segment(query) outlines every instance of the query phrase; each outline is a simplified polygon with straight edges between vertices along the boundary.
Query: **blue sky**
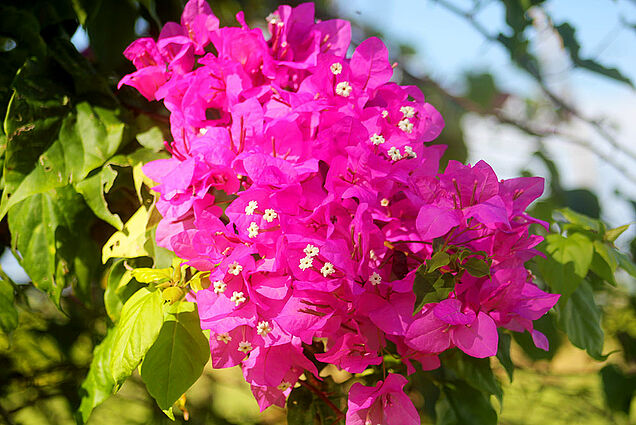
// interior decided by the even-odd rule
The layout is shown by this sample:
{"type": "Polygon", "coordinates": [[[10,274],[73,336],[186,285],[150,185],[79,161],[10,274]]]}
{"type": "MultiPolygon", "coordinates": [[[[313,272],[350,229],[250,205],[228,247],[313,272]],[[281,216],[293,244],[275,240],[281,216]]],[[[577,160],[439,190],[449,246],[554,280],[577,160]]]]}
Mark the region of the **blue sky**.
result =
{"type": "MultiPolygon", "coordinates": [[[[360,20],[382,30],[388,40],[411,44],[418,52],[418,58],[424,69],[433,76],[452,84],[456,82],[465,70],[488,70],[497,75],[500,84],[518,89],[520,84],[529,91],[532,86],[529,80],[510,64],[505,51],[498,46],[488,42],[462,18],[455,15],[432,0],[339,0],[334,2],[341,15],[353,19],[360,20]]],[[[617,1],[605,0],[547,1],[545,6],[556,23],[570,22],[577,30],[577,35],[581,43],[583,56],[599,57],[602,63],[617,67],[636,80],[636,31],[620,27],[619,15],[631,22],[636,22],[636,4],[628,0],[617,1]]],[[[506,32],[504,10],[499,1],[482,2],[486,4],[477,16],[478,21],[492,33],[506,32]]],[[[625,88],[617,83],[598,81],[589,90],[614,90],[615,85],[619,91],[625,88]]],[[[586,85],[590,79],[599,80],[584,71],[576,72],[577,84],[586,85]]],[[[455,4],[469,11],[472,2],[464,0],[449,0],[455,4]]]]}
{"type": "MultiPolygon", "coordinates": [[[[531,97],[539,91],[534,81],[510,63],[506,51],[495,43],[489,43],[463,18],[455,15],[433,0],[335,0],[334,4],[343,18],[358,20],[380,30],[389,45],[407,43],[417,50],[416,66],[451,91],[461,92],[464,72],[491,71],[501,89],[531,97]]],[[[636,30],[621,25],[621,19],[636,25],[636,2],[632,0],[553,0],[545,2],[544,7],[557,25],[568,21],[577,31],[577,37],[582,47],[580,54],[582,58],[594,58],[604,65],[617,68],[636,82],[636,30]]],[[[561,52],[561,69],[557,64],[552,80],[570,101],[590,116],[607,118],[615,127],[618,141],[636,152],[636,94],[625,84],[601,77],[584,70],[567,71],[569,64],[561,52]]],[[[546,140],[549,151],[561,170],[565,187],[587,187],[598,193],[605,208],[603,218],[614,226],[635,220],[634,212],[630,205],[616,197],[614,190],[621,190],[636,200],[636,182],[628,180],[610,166],[588,152],[557,139],[546,140]]],[[[536,146],[518,132],[475,117],[463,121],[471,162],[483,159],[491,164],[500,177],[508,178],[516,176],[522,168],[529,168],[539,176],[546,171],[539,162],[529,159],[536,146]]],[[[476,16],[479,23],[492,34],[508,31],[505,24],[505,12],[500,1],[481,1],[485,5],[476,16]]],[[[544,37],[537,42],[542,54],[559,54],[558,39],[544,37]]],[[[592,143],[603,145],[604,141],[579,122],[572,130],[592,143]]],[[[446,0],[462,9],[469,10],[474,2],[466,0],[446,0]]],[[[636,164],[619,156],[619,161],[635,169],[636,164]]],[[[633,228],[624,240],[636,233],[633,228]]]]}

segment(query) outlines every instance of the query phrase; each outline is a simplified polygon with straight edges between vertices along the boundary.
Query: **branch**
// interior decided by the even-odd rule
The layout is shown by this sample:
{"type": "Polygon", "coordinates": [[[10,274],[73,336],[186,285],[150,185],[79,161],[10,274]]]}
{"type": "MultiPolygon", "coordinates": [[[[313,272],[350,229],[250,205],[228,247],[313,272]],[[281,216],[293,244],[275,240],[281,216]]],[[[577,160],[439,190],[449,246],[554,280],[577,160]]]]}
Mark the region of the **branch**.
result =
{"type": "MultiPolygon", "coordinates": [[[[602,124],[600,120],[591,118],[586,116],[576,108],[560,97],[549,88],[542,79],[540,74],[533,73],[522,67],[537,83],[545,95],[557,106],[580,120],[585,122],[591,126],[603,139],[619,152],[624,154],[636,161],[636,153],[628,149],[619,143],[616,139],[602,124]]],[[[434,1],[454,14],[463,18],[478,32],[487,40],[492,42],[496,42],[506,48],[502,41],[492,34],[476,20],[473,12],[468,12],[461,9],[452,3],[445,0],[436,0],[434,1]]],[[[600,156],[597,152],[593,152],[600,156]]]]}
{"type": "Polygon", "coordinates": [[[512,126],[520,130],[527,135],[541,139],[556,136],[561,137],[563,141],[579,146],[589,151],[621,173],[632,181],[636,181],[636,175],[628,168],[616,160],[616,156],[605,153],[592,143],[588,141],[570,134],[567,134],[557,128],[537,128],[532,126],[525,122],[517,120],[504,114],[500,109],[487,109],[469,99],[452,94],[438,83],[427,76],[417,77],[412,74],[403,68],[403,73],[404,79],[411,83],[424,83],[432,88],[464,110],[482,115],[490,115],[497,119],[500,123],[512,126]]]}
{"type": "Polygon", "coordinates": [[[321,390],[310,384],[306,381],[298,380],[299,383],[307,388],[315,394],[329,406],[338,416],[338,420],[345,417],[345,413],[332,402],[321,390]]]}

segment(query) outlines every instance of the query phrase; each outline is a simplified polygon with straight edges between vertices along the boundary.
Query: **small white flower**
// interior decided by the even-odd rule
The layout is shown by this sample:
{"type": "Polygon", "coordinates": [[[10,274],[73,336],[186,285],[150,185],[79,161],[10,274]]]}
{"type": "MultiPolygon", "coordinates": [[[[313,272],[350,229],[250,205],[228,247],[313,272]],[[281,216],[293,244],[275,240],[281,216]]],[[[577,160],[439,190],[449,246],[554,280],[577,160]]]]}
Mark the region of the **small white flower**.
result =
{"type": "Polygon", "coordinates": [[[257,330],[257,334],[262,336],[264,337],[265,336],[272,331],[272,329],[268,321],[262,321],[258,323],[257,330]]]}
{"type": "Polygon", "coordinates": [[[339,95],[345,97],[349,97],[351,93],[352,89],[352,86],[346,81],[345,81],[338,83],[336,86],[335,92],[339,95]]]}
{"type": "Polygon", "coordinates": [[[329,262],[326,262],[323,266],[320,271],[322,273],[323,277],[326,277],[336,272],[333,264],[329,262]]]}
{"type": "Polygon", "coordinates": [[[377,256],[374,250],[372,249],[370,249],[369,252],[369,256],[371,260],[377,260],[377,256]]]}
{"type": "Polygon", "coordinates": [[[381,276],[376,272],[375,272],[369,277],[369,281],[372,283],[370,284],[375,285],[373,286],[380,284],[382,280],[381,276]]]}
{"type": "Polygon", "coordinates": [[[308,268],[312,267],[313,263],[313,257],[307,256],[300,260],[299,267],[301,270],[305,270],[308,268]]]}
{"type": "Polygon", "coordinates": [[[391,158],[393,161],[397,161],[403,158],[398,148],[394,147],[391,147],[388,152],[388,154],[391,158]]]}
{"type": "Polygon", "coordinates": [[[413,158],[417,158],[417,154],[413,151],[412,147],[407,145],[408,146],[404,146],[404,150],[406,154],[407,155],[413,158]]]}
{"type": "Polygon", "coordinates": [[[278,218],[278,214],[272,209],[266,209],[264,213],[263,217],[267,222],[271,223],[274,219],[278,218]]]}
{"type": "Polygon", "coordinates": [[[370,141],[374,144],[373,145],[377,146],[384,143],[385,141],[384,137],[382,135],[378,135],[377,133],[375,134],[374,134],[370,137],[370,141]]]}
{"type": "Polygon", "coordinates": [[[235,260],[228,268],[228,273],[238,276],[241,272],[243,269],[243,267],[236,261],[235,260]]]}
{"type": "Polygon", "coordinates": [[[259,233],[259,227],[256,222],[251,222],[247,230],[248,230],[248,237],[251,238],[255,238],[259,233]]]}
{"type": "Polygon", "coordinates": [[[388,206],[390,201],[386,198],[383,198],[380,202],[381,206],[386,207],[388,206]]]}
{"type": "Polygon", "coordinates": [[[214,291],[216,294],[223,293],[224,293],[227,288],[227,284],[220,280],[218,280],[213,283],[214,287],[214,291]]]}
{"type": "Polygon", "coordinates": [[[199,131],[199,132],[201,135],[205,135],[207,133],[208,129],[206,128],[201,128],[199,131]]]}
{"type": "Polygon", "coordinates": [[[245,214],[249,216],[249,215],[253,215],[255,211],[258,207],[258,204],[256,200],[251,200],[245,208],[245,214]]]}
{"type": "Polygon", "coordinates": [[[411,106],[402,106],[400,109],[400,111],[406,119],[407,118],[412,118],[415,114],[415,109],[411,106]]]}
{"type": "Polygon", "coordinates": [[[287,381],[282,381],[277,387],[277,389],[284,392],[285,391],[289,388],[291,387],[291,383],[287,381]]]}
{"type": "Polygon", "coordinates": [[[382,118],[386,118],[387,117],[389,113],[388,110],[383,110],[381,113],[382,118]]]}
{"type": "Polygon", "coordinates": [[[398,123],[398,127],[403,131],[410,134],[413,130],[413,124],[408,118],[404,118],[398,123]]]}
{"type": "Polygon", "coordinates": [[[303,253],[304,252],[308,257],[313,257],[318,255],[319,253],[319,248],[310,244],[308,244],[304,249],[303,253]]]}
{"type": "Polygon", "coordinates": [[[234,302],[236,306],[238,306],[242,303],[246,301],[246,299],[243,292],[235,291],[234,291],[232,296],[230,299],[230,301],[234,302]]]}
{"type": "Polygon", "coordinates": [[[330,67],[330,69],[333,75],[339,75],[342,71],[342,67],[341,63],[337,62],[334,62],[330,67]]]}
{"type": "Polygon", "coordinates": [[[221,341],[227,344],[232,340],[232,337],[227,333],[221,333],[216,336],[217,341],[221,341]]]}
{"type": "Polygon", "coordinates": [[[246,341],[240,341],[239,343],[238,350],[246,354],[248,354],[252,349],[252,345],[250,342],[246,341]]]}
{"type": "Polygon", "coordinates": [[[273,25],[277,24],[277,23],[281,22],[279,15],[276,13],[270,13],[265,19],[267,22],[273,25]]]}

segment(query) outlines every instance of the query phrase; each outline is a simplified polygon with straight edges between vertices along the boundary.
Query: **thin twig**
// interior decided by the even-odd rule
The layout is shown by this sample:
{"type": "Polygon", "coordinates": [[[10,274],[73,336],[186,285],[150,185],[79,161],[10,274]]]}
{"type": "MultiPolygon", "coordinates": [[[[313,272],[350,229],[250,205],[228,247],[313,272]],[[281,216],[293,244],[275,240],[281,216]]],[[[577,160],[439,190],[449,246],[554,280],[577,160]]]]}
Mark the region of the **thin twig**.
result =
{"type": "MultiPolygon", "coordinates": [[[[541,75],[526,69],[525,70],[537,83],[545,95],[557,106],[580,120],[585,122],[591,126],[600,136],[616,150],[628,156],[633,160],[636,160],[636,153],[621,145],[613,135],[602,125],[601,120],[589,118],[576,108],[565,100],[560,97],[549,88],[543,80],[541,75]]],[[[503,41],[491,33],[475,19],[474,13],[463,10],[452,3],[445,0],[435,0],[435,2],[456,15],[466,19],[468,23],[488,41],[496,42],[503,46],[503,41]]],[[[593,152],[598,155],[598,151],[593,152]]]]}
{"type": "Polygon", "coordinates": [[[329,406],[338,416],[338,421],[345,416],[345,413],[340,409],[319,389],[308,383],[307,381],[299,380],[299,383],[307,388],[315,394],[329,406]]]}

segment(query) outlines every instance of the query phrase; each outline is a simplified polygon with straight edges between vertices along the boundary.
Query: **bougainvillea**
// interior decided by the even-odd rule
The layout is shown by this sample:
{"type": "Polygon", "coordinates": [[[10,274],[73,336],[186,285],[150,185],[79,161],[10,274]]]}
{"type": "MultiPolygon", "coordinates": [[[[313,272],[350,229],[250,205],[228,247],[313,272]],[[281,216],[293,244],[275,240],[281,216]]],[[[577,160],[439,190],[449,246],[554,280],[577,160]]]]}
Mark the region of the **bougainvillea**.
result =
{"type": "MultiPolygon", "coordinates": [[[[157,229],[157,241],[197,270],[209,272],[209,285],[188,296],[197,303],[202,328],[209,330],[213,368],[240,366],[262,410],[273,404],[283,406],[302,373],[318,376],[317,362],[329,363],[354,374],[383,363],[385,354],[398,358],[410,375],[418,362],[425,371],[439,367],[439,354],[455,346],[472,357],[484,358],[497,354],[499,328],[530,332],[537,347],[547,349],[547,338],[532,326],[559,298],[536,287],[524,263],[535,255],[540,238],[529,233],[530,224],[539,222],[523,212],[543,191],[542,178],[499,179],[484,161],[470,166],[451,161],[443,172],[438,171],[443,146],[426,146],[443,130],[443,119],[418,88],[392,83],[393,69],[386,46],[377,38],[369,38],[352,49],[350,24],[344,20],[315,21],[313,3],[280,7],[267,17],[267,32],[247,25],[241,12],[237,16],[239,27],[222,27],[204,0],[190,0],[179,23],[168,23],[156,41],[147,37],[134,42],[124,53],[138,69],[120,82],[137,88],[148,100],[162,101],[169,111],[173,140],[165,145],[173,157],[148,163],[143,172],[157,183],[157,208],[163,217],[157,229]],[[325,350],[315,351],[313,341],[322,341],[325,350]]],[[[403,391],[406,378],[390,372],[374,388],[355,383],[350,392],[347,424],[419,423],[417,412],[403,391]]]]}

